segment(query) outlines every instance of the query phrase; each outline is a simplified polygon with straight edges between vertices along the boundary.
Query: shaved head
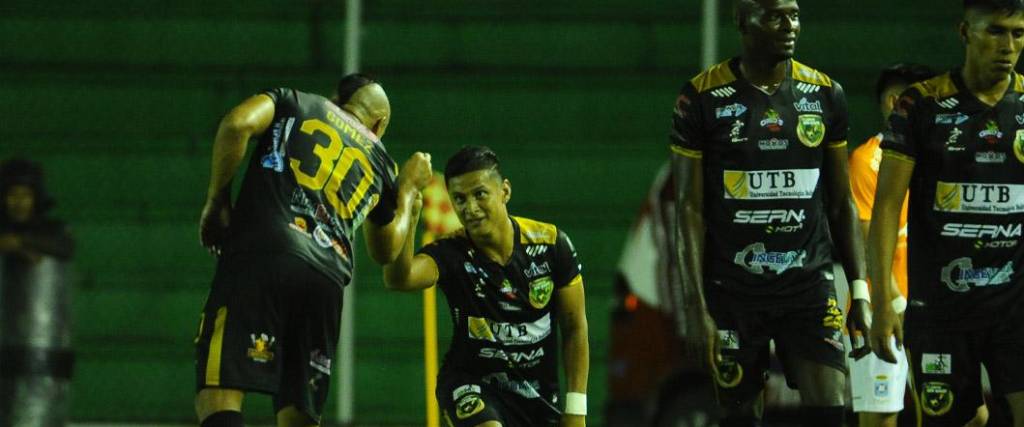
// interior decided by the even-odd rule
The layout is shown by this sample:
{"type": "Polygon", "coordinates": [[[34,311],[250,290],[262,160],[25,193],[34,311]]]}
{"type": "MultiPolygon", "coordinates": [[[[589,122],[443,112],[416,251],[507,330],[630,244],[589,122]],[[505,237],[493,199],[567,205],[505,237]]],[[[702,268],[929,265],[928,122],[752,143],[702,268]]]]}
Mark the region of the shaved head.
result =
{"type": "Polygon", "coordinates": [[[354,91],[345,103],[340,107],[356,116],[364,125],[375,133],[378,137],[382,137],[390,120],[391,114],[391,107],[387,96],[383,88],[375,82],[364,85],[354,91]]]}

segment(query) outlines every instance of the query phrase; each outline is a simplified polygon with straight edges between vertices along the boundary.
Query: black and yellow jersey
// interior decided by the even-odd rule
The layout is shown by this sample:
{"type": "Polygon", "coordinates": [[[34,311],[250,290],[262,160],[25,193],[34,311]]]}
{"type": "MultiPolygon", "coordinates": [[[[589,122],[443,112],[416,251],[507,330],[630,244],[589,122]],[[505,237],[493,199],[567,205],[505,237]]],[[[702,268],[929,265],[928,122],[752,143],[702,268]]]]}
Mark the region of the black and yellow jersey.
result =
{"type": "Polygon", "coordinates": [[[794,295],[832,277],[833,246],[829,236],[823,198],[824,178],[823,161],[825,148],[845,146],[848,128],[846,99],[840,85],[821,72],[793,60],[789,61],[789,73],[771,96],[755,87],[740,74],[738,57],[709,68],[688,82],[676,100],[670,148],[679,155],[702,159],[704,184],[704,220],[706,228],[704,262],[706,283],[722,286],[738,295],[753,297],[761,304],[763,297],[794,295]]]}
{"type": "Polygon", "coordinates": [[[567,286],[582,286],[581,266],[570,238],[553,225],[518,217],[511,217],[515,235],[513,253],[506,266],[500,265],[479,252],[462,229],[419,250],[433,258],[440,272],[437,284],[447,298],[453,323],[453,337],[439,375],[466,375],[477,378],[501,390],[529,399],[541,399],[557,413],[559,350],[556,335],[558,329],[557,290],[567,286]]]}
{"type": "Polygon", "coordinates": [[[353,264],[352,243],[354,230],[368,217],[377,224],[386,225],[393,219],[397,197],[397,166],[377,137],[352,116],[324,97],[280,87],[263,93],[276,103],[273,122],[260,138],[248,166],[232,215],[226,250],[228,256],[243,252],[268,255],[295,254],[344,287],[351,278],[353,264]]]}
{"type": "Polygon", "coordinates": [[[890,120],[891,130],[884,134],[882,147],[886,155],[915,162],[910,187],[908,222],[908,257],[909,295],[908,322],[923,321],[949,328],[962,328],[999,322],[1003,315],[1018,309],[1024,301],[1024,249],[1021,244],[1024,215],[1024,77],[1014,73],[1009,87],[1002,99],[993,107],[984,104],[966,89],[959,70],[954,71],[914,85],[903,93],[890,120]]]}

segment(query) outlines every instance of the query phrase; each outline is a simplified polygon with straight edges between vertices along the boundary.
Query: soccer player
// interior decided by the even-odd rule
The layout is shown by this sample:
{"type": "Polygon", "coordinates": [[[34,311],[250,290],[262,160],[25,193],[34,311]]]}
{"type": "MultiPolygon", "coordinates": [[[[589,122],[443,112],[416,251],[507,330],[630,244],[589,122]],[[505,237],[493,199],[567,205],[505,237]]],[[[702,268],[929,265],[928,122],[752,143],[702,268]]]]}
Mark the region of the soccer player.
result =
{"type": "MultiPolygon", "coordinates": [[[[958,30],[965,46],[964,65],[938,77],[913,85],[900,98],[882,142],[883,151],[868,246],[874,301],[890,301],[894,295],[890,280],[897,237],[900,207],[909,188],[908,235],[908,280],[910,300],[906,315],[906,339],[915,393],[924,415],[922,421],[925,426],[961,426],[973,417],[980,402],[980,365],[987,367],[994,395],[1007,398],[1016,427],[1024,427],[1024,327],[1024,279],[1022,269],[1021,227],[1024,220],[1024,78],[1013,71],[1024,45],[1024,0],[964,0],[964,18],[958,30]]],[[[900,347],[903,341],[903,323],[889,304],[877,304],[870,339],[872,348],[883,361],[896,362],[891,336],[900,347]]]]}
{"type": "MultiPolygon", "coordinates": [[[[898,413],[903,407],[907,375],[907,363],[905,354],[901,349],[897,355],[897,364],[882,361],[872,354],[849,361],[853,411],[859,414],[859,425],[866,427],[880,426],[895,427],[898,413]]],[[[879,133],[854,150],[849,158],[852,194],[857,205],[864,237],[868,234],[877,181],[878,168],[882,154],[880,147],[882,135],[879,133]]],[[[875,93],[883,119],[887,119],[894,107],[899,96],[910,84],[933,77],[935,73],[922,65],[898,64],[883,70],[876,83],[875,93]]],[[[902,313],[906,306],[906,202],[900,215],[899,241],[893,267],[894,285],[898,288],[892,303],[897,313],[902,313]]]]}
{"type": "Polygon", "coordinates": [[[774,340],[789,383],[799,388],[804,426],[843,426],[846,364],[842,334],[843,314],[835,297],[833,265],[838,257],[854,287],[849,329],[863,332],[870,312],[862,245],[847,172],[847,106],[842,88],[825,74],[792,59],[800,29],[800,9],[796,0],[739,0],[734,14],[744,47],[740,56],[711,67],[686,84],[677,99],[671,136],[674,172],[677,178],[680,263],[683,268],[683,291],[687,314],[687,341],[692,355],[712,372],[719,388],[718,397],[724,427],[757,425],[762,417],[763,395],[770,340],[774,340]]]}
{"type": "Polygon", "coordinates": [[[241,405],[245,391],[272,394],[279,427],[318,425],[330,382],[331,367],[338,338],[343,288],[352,276],[352,242],[356,228],[362,224],[369,253],[378,264],[392,262],[415,227],[411,213],[431,175],[429,156],[418,152],[405,163],[400,174],[381,142],[390,118],[390,106],[383,88],[366,75],[354,74],[341,79],[335,100],[286,88],[273,89],[247,99],[226,115],[220,124],[214,144],[208,198],[200,220],[201,243],[220,257],[196,340],[197,382],[196,411],[202,427],[242,427],[241,405]],[[250,138],[259,138],[234,207],[230,203],[230,182],[240,165],[250,138]]]}
{"type": "Polygon", "coordinates": [[[438,285],[447,298],[454,325],[452,343],[441,368],[436,393],[447,424],[462,427],[498,427],[585,426],[589,346],[581,267],[569,237],[553,225],[509,215],[506,205],[511,196],[511,183],[502,175],[497,155],[487,147],[467,146],[449,158],[445,170],[445,180],[454,209],[464,229],[429,244],[413,255],[414,236],[410,236],[397,261],[384,267],[385,284],[392,290],[416,290],[438,285]],[[560,411],[558,369],[560,353],[556,331],[561,333],[561,354],[568,387],[564,409],[560,411]]]}

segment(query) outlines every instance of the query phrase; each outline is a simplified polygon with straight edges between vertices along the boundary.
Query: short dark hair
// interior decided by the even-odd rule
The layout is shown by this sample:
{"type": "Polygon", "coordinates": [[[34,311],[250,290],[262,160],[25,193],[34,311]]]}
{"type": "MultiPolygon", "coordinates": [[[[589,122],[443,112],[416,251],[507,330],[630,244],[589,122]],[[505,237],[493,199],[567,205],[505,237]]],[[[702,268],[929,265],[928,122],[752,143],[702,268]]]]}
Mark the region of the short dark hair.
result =
{"type": "MultiPolygon", "coordinates": [[[[54,201],[46,190],[43,168],[36,162],[22,158],[11,158],[0,163],[0,197],[5,198],[12,187],[19,185],[25,186],[31,189],[35,198],[35,202],[33,216],[39,216],[44,214],[54,206],[54,201]]],[[[0,222],[4,222],[8,219],[6,209],[0,209],[0,222]]]]}
{"type": "Polygon", "coordinates": [[[884,91],[891,86],[898,85],[908,86],[914,83],[929,79],[936,75],[933,69],[925,65],[908,63],[900,63],[889,66],[883,69],[876,82],[875,89],[876,101],[880,103],[884,91]]]}
{"type": "Polygon", "coordinates": [[[338,105],[345,105],[359,89],[368,85],[377,83],[377,81],[370,75],[362,73],[352,73],[341,78],[337,85],[337,101],[338,105]]]}
{"type": "Polygon", "coordinates": [[[446,184],[450,179],[464,174],[481,170],[492,170],[498,175],[499,179],[502,177],[500,170],[500,162],[496,153],[488,147],[484,146],[463,146],[460,150],[450,157],[447,162],[444,173],[446,184]]]}
{"type": "Polygon", "coordinates": [[[975,9],[991,12],[1000,11],[1004,11],[1010,14],[1021,11],[1024,11],[1024,0],[964,0],[963,5],[965,11],[975,9]]]}

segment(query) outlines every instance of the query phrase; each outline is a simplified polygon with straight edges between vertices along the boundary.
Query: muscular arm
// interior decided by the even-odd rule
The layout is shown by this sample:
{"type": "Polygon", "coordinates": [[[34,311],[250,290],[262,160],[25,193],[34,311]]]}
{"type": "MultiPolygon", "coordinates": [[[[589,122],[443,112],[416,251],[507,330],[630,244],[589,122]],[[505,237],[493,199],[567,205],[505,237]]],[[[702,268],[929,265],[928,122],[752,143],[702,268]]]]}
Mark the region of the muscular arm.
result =
{"type": "Polygon", "coordinates": [[[270,125],[273,119],[275,111],[274,103],[269,96],[261,94],[248,98],[229,112],[221,121],[216,135],[212,153],[211,176],[208,188],[207,200],[225,198],[229,192],[229,185],[237,171],[244,157],[248,141],[253,137],[261,135],[270,125]]]}
{"type": "Polygon", "coordinates": [[[383,264],[383,275],[385,287],[390,290],[407,291],[421,290],[435,285],[439,277],[439,270],[435,261],[431,256],[424,254],[414,255],[415,232],[419,216],[419,209],[415,209],[410,216],[410,223],[407,225],[410,229],[399,253],[392,262],[383,264]]]}
{"type": "Polygon", "coordinates": [[[408,246],[411,258],[412,245],[415,239],[415,232],[419,217],[419,210],[413,207],[418,196],[418,191],[410,185],[404,186],[400,185],[395,216],[391,222],[385,225],[375,225],[371,219],[363,224],[363,232],[368,252],[370,256],[377,264],[384,265],[394,262],[408,246]]]}
{"type": "Polygon", "coordinates": [[[838,250],[848,280],[862,279],[867,277],[862,231],[856,207],[851,196],[846,143],[834,143],[825,149],[825,164],[827,168],[824,172],[825,184],[828,192],[826,209],[829,220],[830,230],[835,246],[838,250]]]}
{"type": "Polygon", "coordinates": [[[914,168],[914,160],[901,154],[886,152],[881,163],[878,176],[878,183],[867,246],[868,250],[868,266],[869,276],[873,284],[871,297],[875,301],[889,301],[896,296],[891,280],[892,274],[892,266],[899,230],[899,219],[903,203],[914,168]]]}
{"type": "Polygon", "coordinates": [[[588,324],[585,311],[585,297],[582,276],[578,275],[571,283],[557,291],[557,297],[559,322],[562,339],[563,367],[567,383],[567,391],[586,394],[589,369],[589,357],[588,324]]]}

